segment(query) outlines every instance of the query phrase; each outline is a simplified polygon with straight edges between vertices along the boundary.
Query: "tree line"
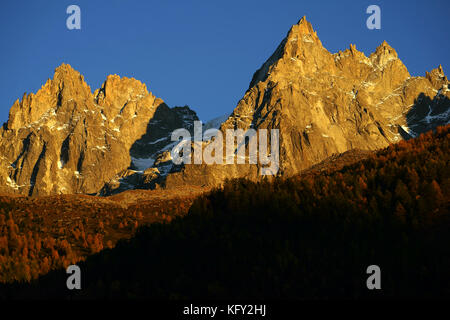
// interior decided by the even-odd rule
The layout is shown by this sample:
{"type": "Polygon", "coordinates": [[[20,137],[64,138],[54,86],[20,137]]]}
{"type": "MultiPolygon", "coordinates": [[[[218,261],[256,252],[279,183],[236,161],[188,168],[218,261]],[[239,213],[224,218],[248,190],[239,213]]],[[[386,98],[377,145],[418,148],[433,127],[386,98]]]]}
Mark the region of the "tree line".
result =
{"type": "Polygon", "coordinates": [[[450,183],[449,150],[450,124],[414,139],[389,146],[364,160],[335,171],[318,172],[312,175],[267,181],[253,182],[242,179],[227,181],[225,185],[197,198],[186,216],[175,218],[172,222],[141,227],[132,239],[121,241],[112,249],[105,249],[79,263],[82,273],[82,291],[69,291],[65,286],[65,270],[54,271],[26,285],[16,283],[0,287],[0,296],[7,298],[34,297],[51,297],[77,299],[104,298],[159,298],[178,299],[207,298],[278,298],[300,299],[331,298],[367,298],[450,297],[450,222],[449,205],[450,183]],[[377,264],[382,271],[382,290],[369,291],[366,286],[366,267],[377,264]]]}

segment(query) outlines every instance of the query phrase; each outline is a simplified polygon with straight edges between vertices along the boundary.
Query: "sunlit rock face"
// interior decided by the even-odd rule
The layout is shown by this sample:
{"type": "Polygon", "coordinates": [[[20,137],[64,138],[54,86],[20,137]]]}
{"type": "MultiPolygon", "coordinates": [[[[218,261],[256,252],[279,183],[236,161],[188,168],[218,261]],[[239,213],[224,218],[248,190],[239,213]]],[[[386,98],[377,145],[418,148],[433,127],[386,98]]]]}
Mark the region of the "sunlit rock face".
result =
{"type": "MultiPolygon", "coordinates": [[[[8,121],[0,131],[1,138],[0,145],[1,164],[0,175],[0,192],[15,193],[30,195],[43,195],[65,193],[97,193],[108,183],[119,175],[128,175],[132,172],[139,172],[138,168],[146,163],[140,158],[151,157],[161,145],[149,140],[155,137],[170,136],[171,131],[186,124],[183,118],[188,114],[194,121],[198,117],[188,108],[170,108],[148,91],[146,85],[135,79],[110,75],[99,89],[92,93],[81,74],[66,63],[56,69],[54,74],[36,94],[24,95],[21,101],[17,100],[11,108],[8,121]],[[167,115],[160,125],[150,123],[156,114],[167,115]]],[[[150,168],[152,163],[147,162],[150,168]]]]}
{"type": "MultiPolygon", "coordinates": [[[[81,74],[66,63],[56,69],[53,77],[35,94],[25,95],[11,107],[9,118],[0,130],[0,192],[30,195],[43,195],[65,193],[110,194],[133,188],[176,187],[183,185],[215,186],[221,184],[226,178],[245,177],[255,180],[260,178],[261,164],[231,164],[213,165],[199,164],[173,165],[170,151],[176,143],[171,140],[171,132],[179,128],[191,130],[197,115],[187,107],[170,108],[147,90],[146,85],[135,79],[110,75],[99,89],[92,92],[81,74]]],[[[447,123],[450,119],[449,82],[441,66],[429,72],[423,77],[412,77],[394,49],[384,41],[368,58],[353,45],[347,49],[333,54],[324,48],[317,34],[306,18],[302,18],[287,34],[275,51],[254,75],[247,91],[230,116],[221,123],[216,120],[205,125],[205,129],[218,126],[225,136],[226,129],[279,129],[279,169],[276,175],[291,176],[333,155],[354,149],[376,150],[447,123]]],[[[212,142],[203,142],[204,147],[212,142]]]]}
{"type": "MultiPolygon", "coordinates": [[[[385,41],[368,57],[351,45],[348,49],[332,54],[324,47],[310,23],[303,17],[288,33],[276,50],[254,75],[248,90],[230,116],[221,126],[221,130],[240,128],[245,129],[276,128],[280,130],[280,166],[279,175],[289,176],[299,172],[335,154],[354,149],[375,150],[404,139],[408,139],[450,121],[448,80],[440,66],[423,77],[412,77],[394,49],[385,41]]],[[[186,183],[197,183],[201,185],[216,185],[231,177],[246,177],[257,180],[259,176],[258,166],[238,165],[186,165],[182,171],[168,176],[165,186],[172,187],[186,183]]]]}

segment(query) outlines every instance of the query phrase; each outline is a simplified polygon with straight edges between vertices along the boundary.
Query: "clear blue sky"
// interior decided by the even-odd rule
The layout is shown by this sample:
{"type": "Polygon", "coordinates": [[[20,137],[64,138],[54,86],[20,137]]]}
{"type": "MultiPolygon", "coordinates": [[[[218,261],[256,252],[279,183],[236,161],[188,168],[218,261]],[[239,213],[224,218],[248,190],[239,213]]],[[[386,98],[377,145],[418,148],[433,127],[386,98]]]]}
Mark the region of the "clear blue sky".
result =
{"type": "Polygon", "coordinates": [[[449,61],[450,1],[445,0],[411,1],[371,1],[269,0],[227,0],[183,1],[88,0],[28,1],[2,0],[0,6],[0,122],[6,121],[11,104],[25,92],[36,92],[53,74],[55,68],[63,62],[68,63],[83,74],[92,91],[99,87],[108,74],[133,77],[147,84],[148,89],[171,106],[187,104],[196,110],[202,121],[231,112],[246,90],[254,72],[270,55],[285,36],[291,25],[296,23],[304,15],[311,22],[324,46],[332,52],[347,48],[351,42],[368,55],[384,40],[394,47],[412,75],[421,75],[441,64],[448,76],[450,67],[449,61]],[[381,30],[367,30],[365,10],[371,3],[381,6],[381,30]],[[66,9],[72,3],[81,7],[81,30],[67,30],[66,25],[66,9]]]}

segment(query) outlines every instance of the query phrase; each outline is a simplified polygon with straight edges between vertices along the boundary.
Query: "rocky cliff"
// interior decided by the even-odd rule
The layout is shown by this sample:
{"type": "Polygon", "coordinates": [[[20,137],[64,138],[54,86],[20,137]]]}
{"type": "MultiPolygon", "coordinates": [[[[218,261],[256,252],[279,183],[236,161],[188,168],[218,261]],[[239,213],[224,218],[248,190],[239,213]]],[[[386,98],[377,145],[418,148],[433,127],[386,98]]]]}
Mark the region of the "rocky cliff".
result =
{"type": "MultiPolygon", "coordinates": [[[[247,154],[246,164],[185,165],[173,166],[170,151],[175,144],[170,138],[171,132],[179,128],[185,128],[192,132],[196,114],[187,107],[170,108],[161,100],[150,93],[144,84],[134,79],[112,75],[93,93],[80,74],[68,65],[63,64],[55,70],[54,76],[35,94],[25,95],[12,106],[8,121],[0,130],[0,192],[39,195],[66,193],[109,194],[133,188],[153,188],[159,185],[171,188],[186,185],[215,186],[232,177],[260,178],[261,164],[249,164],[247,154]]],[[[207,123],[203,129],[218,127],[224,134],[227,129],[279,129],[280,146],[278,175],[289,176],[299,172],[332,156],[354,149],[375,150],[404,139],[408,139],[439,125],[450,123],[450,100],[449,82],[441,66],[419,78],[411,76],[393,48],[385,41],[368,57],[353,45],[334,54],[325,49],[310,23],[303,17],[288,33],[272,55],[255,73],[247,91],[229,117],[207,123]]],[[[203,147],[213,143],[213,139],[202,143],[203,147]]],[[[248,149],[248,142],[242,146],[248,149]]]]}
{"type": "Polygon", "coordinates": [[[0,130],[0,192],[15,193],[30,195],[41,195],[65,193],[98,193],[107,186],[107,190],[118,188],[114,184],[118,176],[127,176],[138,173],[152,165],[151,157],[165,145],[172,130],[184,126],[197,119],[196,114],[187,107],[171,109],[147,90],[146,85],[135,79],[110,75],[101,87],[93,93],[81,74],[66,63],[56,69],[53,77],[35,94],[24,95],[21,101],[17,100],[10,110],[9,119],[0,130]]]}
{"type": "MultiPolygon", "coordinates": [[[[408,139],[437,126],[448,123],[450,119],[450,99],[449,82],[440,66],[422,77],[412,77],[394,49],[385,41],[368,57],[352,44],[348,49],[332,54],[324,47],[310,23],[303,17],[289,32],[269,59],[255,73],[247,91],[227,120],[221,126],[222,133],[227,129],[280,129],[280,168],[277,174],[288,176],[299,172],[329,157],[352,149],[375,150],[404,139],[408,139]]],[[[166,187],[174,187],[181,184],[217,185],[228,177],[246,177],[258,179],[260,165],[224,165],[185,165],[183,171],[167,176],[166,187]]]]}

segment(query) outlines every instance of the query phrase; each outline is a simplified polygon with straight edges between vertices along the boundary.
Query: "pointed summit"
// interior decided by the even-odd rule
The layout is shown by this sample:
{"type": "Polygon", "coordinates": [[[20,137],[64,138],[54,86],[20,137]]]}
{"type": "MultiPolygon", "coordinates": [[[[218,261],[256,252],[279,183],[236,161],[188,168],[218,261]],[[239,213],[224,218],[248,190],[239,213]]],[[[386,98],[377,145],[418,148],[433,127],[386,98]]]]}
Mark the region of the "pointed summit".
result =
{"type": "Polygon", "coordinates": [[[60,90],[64,90],[64,96],[70,99],[73,96],[86,98],[91,94],[91,90],[85,81],[84,76],[82,75],[69,64],[63,63],[55,69],[53,79],[48,81],[44,87],[48,87],[49,90],[54,94],[60,91],[60,90]]]}
{"type": "Polygon", "coordinates": [[[444,71],[441,64],[436,68],[432,69],[430,72],[426,72],[426,73],[425,77],[432,83],[434,87],[440,87],[448,81],[447,77],[445,76],[444,71]]]}
{"type": "MultiPolygon", "coordinates": [[[[304,16],[298,21],[299,22],[295,25],[298,26],[298,32],[304,34],[311,34],[315,33],[315,32],[310,22],[308,20],[307,22],[306,16],[304,16]]],[[[293,27],[294,29],[294,26],[293,27]]]]}
{"type": "Polygon", "coordinates": [[[77,78],[83,82],[84,82],[84,77],[76,70],[70,65],[68,64],[63,63],[55,69],[54,73],[53,80],[62,80],[73,79],[77,78]]]}
{"type": "Polygon", "coordinates": [[[10,129],[17,129],[27,125],[40,119],[40,117],[53,108],[56,112],[62,105],[66,105],[66,102],[70,101],[82,102],[92,99],[91,89],[84,80],[83,76],[69,65],[63,63],[55,69],[53,78],[48,80],[35,94],[31,93],[23,97],[21,101],[14,104],[10,111],[7,127],[10,129]]]}
{"type": "Polygon", "coordinates": [[[298,22],[298,23],[292,26],[288,33],[287,38],[286,37],[287,42],[294,42],[298,40],[301,42],[305,42],[321,44],[316,32],[313,28],[311,23],[307,20],[305,15],[298,22]]]}
{"type": "Polygon", "coordinates": [[[397,52],[384,40],[376,49],[374,53],[380,56],[381,55],[388,55],[392,56],[396,58],[398,57],[397,52]]]}
{"type": "Polygon", "coordinates": [[[62,63],[62,64],[55,68],[55,74],[72,73],[78,73],[71,65],[64,63],[62,63]]]}
{"type": "Polygon", "coordinates": [[[88,90],[90,94],[90,88],[85,81],[83,76],[69,64],[63,63],[55,69],[53,79],[49,80],[44,87],[47,86],[53,91],[57,89],[61,89],[65,88],[70,91],[74,91],[73,93],[80,91],[78,90],[87,91],[83,93],[86,94],[88,90]]]}
{"type": "Polygon", "coordinates": [[[443,68],[441,64],[439,64],[439,66],[431,70],[430,73],[434,75],[442,77],[444,76],[444,72],[443,68]]]}
{"type": "Polygon", "coordinates": [[[358,54],[360,52],[356,49],[356,45],[354,44],[350,44],[349,48],[350,52],[354,55],[358,54]]]}
{"type": "Polygon", "coordinates": [[[99,89],[94,92],[95,102],[101,105],[105,104],[110,106],[114,106],[114,108],[121,108],[127,101],[132,100],[136,100],[140,97],[148,96],[149,92],[145,84],[134,78],[122,77],[116,74],[112,75],[108,75],[106,79],[103,83],[100,89],[99,89]]]}
{"type": "Polygon", "coordinates": [[[298,22],[297,24],[300,25],[300,24],[305,23],[307,22],[306,17],[306,15],[304,15],[298,22]]]}
{"type": "Polygon", "coordinates": [[[321,42],[309,21],[303,16],[296,24],[292,26],[286,36],[274,52],[264,64],[255,73],[250,84],[249,89],[257,83],[266,79],[273,72],[274,74],[286,71],[293,67],[303,74],[309,72],[313,72],[323,67],[324,61],[331,62],[331,56],[328,51],[324,49],[321,42]],[[294,62],[298,66],[293,66],[294,62]]]}
{"type": "Polygon", "coordinates": [[[373,63],[378,66],[378,67],[383,68],[390,62],[396,60],[398,60],[398,55],[395,49],[393,48],[384,40],[369,57],[372,62],[373,63]]]}

